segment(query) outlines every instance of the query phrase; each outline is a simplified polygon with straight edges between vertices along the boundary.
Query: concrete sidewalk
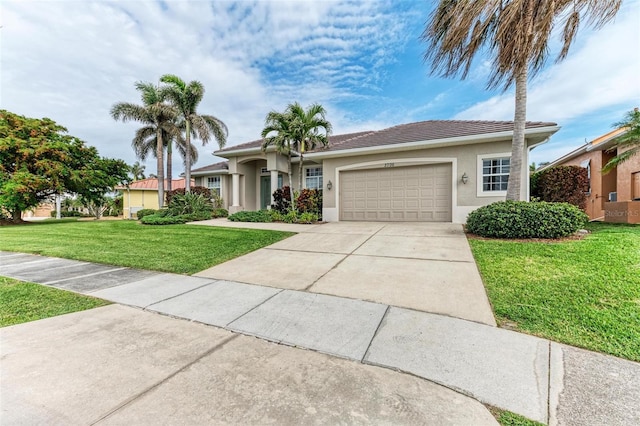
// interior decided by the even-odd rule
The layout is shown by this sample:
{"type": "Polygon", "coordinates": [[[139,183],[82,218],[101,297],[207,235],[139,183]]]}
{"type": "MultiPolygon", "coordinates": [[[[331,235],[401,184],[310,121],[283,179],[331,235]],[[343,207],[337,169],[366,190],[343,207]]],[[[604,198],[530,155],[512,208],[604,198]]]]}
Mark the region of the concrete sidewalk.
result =
{"type": "Polygon", "coordinates": [[[640,364],[552,343],[546,340],[470,321],[377,303],[328,295],[206,278],[148,272],[28,255],[0,252],[0,275],[39,282],[159,313],[211,325],[235,332],[291,346],[304,348],[350,360],[404,371],[440,384],[488,404],[520,414],[543,423],[560,424],[640,424],[640,410],[636,402],[640,399],[640,364]],[[88,274],[80,274],[84,267],[88,274]]]}

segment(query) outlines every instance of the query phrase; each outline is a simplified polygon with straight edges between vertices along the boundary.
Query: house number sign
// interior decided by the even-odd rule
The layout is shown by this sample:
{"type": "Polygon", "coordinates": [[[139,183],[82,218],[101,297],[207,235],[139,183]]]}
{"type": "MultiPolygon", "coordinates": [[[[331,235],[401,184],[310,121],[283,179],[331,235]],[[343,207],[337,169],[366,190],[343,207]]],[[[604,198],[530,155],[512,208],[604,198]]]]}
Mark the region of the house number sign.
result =
{"type": "Polygon", "coordinates": [[[384,166],[386,168],[394,167],[396,165],[393,163],[385,163],[384,166]]]}

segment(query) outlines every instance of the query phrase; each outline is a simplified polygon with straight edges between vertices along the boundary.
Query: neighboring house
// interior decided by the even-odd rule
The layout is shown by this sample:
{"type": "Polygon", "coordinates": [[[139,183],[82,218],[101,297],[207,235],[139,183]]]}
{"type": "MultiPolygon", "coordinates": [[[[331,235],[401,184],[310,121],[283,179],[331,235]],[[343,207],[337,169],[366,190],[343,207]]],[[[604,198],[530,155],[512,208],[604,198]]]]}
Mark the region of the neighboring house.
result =
{"type": "Polygon", "coordinates": [[[22,212],[22,219],[29,218],[48,218],[52,217],[52,212],[56,212],[56,207],[54,202],[48,201],[43,201],[36,207],[26,211],[22,212]]]}
{"type": "MultiPolygon", "coordinates": [[[[331,136],[328,147],[307,152],[304,156],[304,187],[323,189],[323,220],[328,221],[434,221],[464,223],[469,212],[483,205],[505,199],[509,172],[513,129],[513,122],[482,121],[443,121],[437,120],[400,125],[378,131],[371,131],[331,136]]],[[[228,159],[228,163],[219,163],[191,171],[201,185],[218,187],[230,212],[264,209],[273,202],[272,195],[277,188],[288,184],[286,156],[280,155],[270,146],[265,154],[261,149],[262,139],[216,151],[215,155],[228,159]]],[[[526,143],[522,175],[521,200],[528,199],[529,150],[545,142],[560,128],[555,123],[542,122],[527,122],[526,143]]],[[[293,159],[293,185],[297,190],[299,157],[293,159]]]]}
{"type": "Polygon", "coordinates": [[[616,137],[626,133],[626,128],[614,130],[587,143],[581,147],[550,163],[540,170],[555,166],[565,166],[572,165],[584,167],[588,172],[590,183],[590,190],[587,194],[586,212],[591,220],[604,220],[608,222],[640,223],[640,156],[636,156],[621,164],[615,169],[604,175],[600,169],[618,154],[614,141],[616,137]]]}
{"type": "MultiPolygon", "coordinates": [[[[137,211],[144,209],[159,209],[158,198],[158,180],[154,177],[131,182],[128,186],[119,186],[115,188],[123,195],[123,217],[126,219],[135,219],[137,211]]],[[[185,188],[185,178],[172,180],[172,190],[185,188]]],[[[166,179],[164,185],[166,191],[168,181],[166,179]]]]}

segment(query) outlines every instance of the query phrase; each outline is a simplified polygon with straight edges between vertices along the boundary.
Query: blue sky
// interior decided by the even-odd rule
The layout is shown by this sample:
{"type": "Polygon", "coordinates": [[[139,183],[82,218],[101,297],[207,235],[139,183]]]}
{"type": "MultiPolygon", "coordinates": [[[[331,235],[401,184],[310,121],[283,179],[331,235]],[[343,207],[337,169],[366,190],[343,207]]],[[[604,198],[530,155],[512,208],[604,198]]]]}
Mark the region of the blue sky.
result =
{"type": "MultiPolygon", "coordinates": [[[[284,109],[287,103],[297,101],[304,105],[318,101],[326,107],[335,133],[377,129],[409,122],[434,119],[513,120],[513,93],[485,90],[490,60],[479,56],[467,80],[437,78],[429,75],[429,65],[421,61],[425,46],[419,39],[433,2],[415,1],[291,1],[164,1],[28,1],[3,0],[0,21],[0,107],[31,117],[49,117],[68,128],[70,133],[97,147],[103,156],[121,158],[131,164],[136,160],[130,145],[137,124],[114,122],[109,115],[110,106],[119,101],[140,102],[133,85],[137,81],[156,82],[163,73],[174,73],[186,80],[201,80],[207,90],[199,111],[220,117],[229,127],[228,146],[258,139],[267,111],[284,109]]],[[[533,151],[534,162],[549,161],[612,129],[610,125],[640,103],[640,1],[627,0],[615,20],[597,32],[582,29],[567,59],[556,65],[553,60],[559,46],[556,41],[551,47],[551,59],[544,71],[529,83],[528,120],[557,122],[562,128],[548,144],[533,151]]],[[[211,154],[217,148],[214,144],[199,148],[200,158],[195,168],[217,161],[211,154]]],[[[155,172],[154,160],[148,160],[147,173],[155,172]]],[[[174,175],[182,170],[176,163],[174,175]]]]}

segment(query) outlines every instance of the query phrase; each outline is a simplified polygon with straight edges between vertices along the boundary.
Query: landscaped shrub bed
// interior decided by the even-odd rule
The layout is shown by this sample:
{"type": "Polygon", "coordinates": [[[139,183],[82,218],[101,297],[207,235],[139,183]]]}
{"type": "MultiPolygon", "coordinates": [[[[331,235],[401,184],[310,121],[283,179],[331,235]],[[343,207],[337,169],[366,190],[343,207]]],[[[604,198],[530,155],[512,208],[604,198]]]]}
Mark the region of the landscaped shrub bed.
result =
{"type": "Polygon", "coordinates": [[[136,214],[136,215],[139,221],[140,220],[146,216],[150,215],[154,215],[158,213],[158,210],[152,209],[140,209],[136,214]]]}
{"type": "Polygon", "coordinates": [[[142,224],[149,225],[158,225],[181,224],[191,221],[198,221],[211,219],[215,215],[215,217],[221,217],[226,216],[227,212],[225,209],[214,209],[213,204],[207,195],[189,193],[185,194],[176,194],[172,197],[171,202],[166,209],[158,210],[139,211],[138,216],[140,219],[140,212],[144,212],[140,220],[142,224]]]}
{"type": "Polygon", "coordinates": [[[565,237],[573,234],[587,223],[588,217],[581,209],[567,203],[530,202],[518,201],[506,201],[493,203],[480,208],[470,213],[467,220],[467,231],[480,236],[492,238],[523,239],[536,238],[549,239],[565,237]]]}
{"type": "MultiPolygon", "coordinates": [[[[61,217],[89,217],[92,215],[88,215],[78,211],[66,211],[62,210],[60,213],[61,217]]],[[[56,217],[57,213],[55,210],[50,212],[51,217],[56,217]]]]}
{"type": "Polygon", "coordinates": [[[273,220],[271,214],[266,210],[260,210],[258,211],[241,211],[228,216],[228,220],[238,222],[272,222],[273,220]]]}

